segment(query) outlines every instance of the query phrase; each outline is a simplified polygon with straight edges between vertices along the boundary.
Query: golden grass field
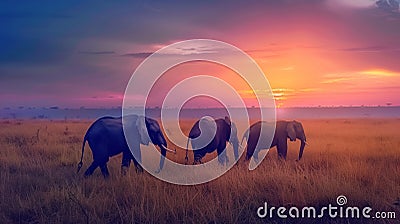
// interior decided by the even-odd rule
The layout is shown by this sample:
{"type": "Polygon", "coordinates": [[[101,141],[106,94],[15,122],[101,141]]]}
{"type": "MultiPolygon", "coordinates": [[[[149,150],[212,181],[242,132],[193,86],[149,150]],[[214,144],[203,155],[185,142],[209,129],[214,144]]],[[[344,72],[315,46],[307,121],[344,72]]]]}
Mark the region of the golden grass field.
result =
{"type": "MultiPolygon", "coordinates": [[[[120,176],[121,156],[111,158],[109,164],[111,178],[105,181],[99,169],[88,179],[83,178],[83,172],[92,161],[90,148],[86,146],[83,171],[76,175],[77,164],[80,160],[82,139],[91,122],[87,121],[0,121],[0,223],[194,223],[250,223],[265,222],[280,223],[399,223],[400,215],[400,206],[393,204],[400,196],[400,119],[334,119],[330,120],[302,120],[310,146],[306,147],[303,159],[299,162],[295,162],[298,152],[299,142],[289,143],[288,161],[278,162],[275,148],[271,151],[261,165],[255,171],[248,171],[242,158],[240,163],[221,177],[208,183],[195,186],[181,186],[165,183],[147,173],[137,174],[132,164],[128,176],[120,176]],[[336,205],[337,195],[345,195],[352,206],[370,206],[375,211],[395,211],[397,219],[385,220],[326,219],[318,220],[294,220],[260,219],[255,212],[265,202],[272,206],[325,206],[330,203],[336,205]]],[[[178,154],[173,157],[181,163],[184,159],[184,151],[178,149],[178,154]]],[[[182,128],[187,134],[194,121],[185,121],[182,128]]]]}

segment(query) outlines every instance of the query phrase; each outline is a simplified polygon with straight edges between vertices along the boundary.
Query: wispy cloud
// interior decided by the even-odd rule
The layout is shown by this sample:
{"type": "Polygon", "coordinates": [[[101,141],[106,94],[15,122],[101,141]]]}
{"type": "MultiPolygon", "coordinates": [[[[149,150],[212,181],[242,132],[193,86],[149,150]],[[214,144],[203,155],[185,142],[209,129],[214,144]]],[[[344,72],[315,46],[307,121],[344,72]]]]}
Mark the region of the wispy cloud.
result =
{"type": "Polygon", "coordinates": [[[323,90],[320,88],[304,88],[302,89],[297,90],[298,92],[305,93],[314,92],[323,90]]]}
{"type": "Polygon", "coordinates": [[[141,58],[145,58],[151,55],[152,54],[154,53],[152,52],[135,52],[133,53],[129,53],[123,54],[120,56],[126,57],[141,58]]]}
{"type": "Polygon", "coordinates": [[[323,84],[327,84],[338,83],[342,82],[356,79],[357,78],[353,76],[349,76],[344,74],[337,74],[335,75],[328,75],[326,79],[321,82],[323,84]]]}
{"type": "Polygon", "coordinates": [[[219,47],[210,45],[210,46],[201,45],[200,43],[198,44],[194,43],[193,45],[192,43],[192,47],[184,48],[180,47],[174,48],[169,48],[167,52],[165,53],[170,54],[184,55],[199,54],[206,54],[221,53],[225,53],[226,51],[226,49],[222,49],[219,47]]]}
{"type": "Polygon", "coordinates": [[[332,74],[328,74],[324,75],[324,80],[320,83],[325,84],[340,83],[348,81],[358,81],[366,79],[388,78],[389,77],[400,77],[400,73],[398,72],[391,71],[380,69],[369,69],[371,70],[366,70],[354,72],[342,73],[332,74]]]}
{"type": "Polygon", "coordinates": [[[280,101],[286,100],[289,96],[292,96],[295,92],[296,91],[292,89],[282,88],[275,88],[271,91],[273,91],[273,95],[275,100],[280,101]]]}
{"type": "MultiPolygon", "coordinates": [[[[285,88],[273,88],[272,91],[272,95],[277,102],[277,105],[283,106],[287,101],[296,98],[300,98],[314,94],[317,92],[320,92],[324,90],[320,88],[301,88],[297,89],[285,88]]],[[[247,89],[245,90],[240,90],[238,91],[240,95],[244,98],[252,98],[254,97],[254,93],[251,89],[247,89]]],[[[268,91],[264,90],[256,90],[256,92],[262,96],[271,96],[268,91]]]]}
{"type": "Polygon", "coordinates": [[[113,51],[79,51],[80,54],[84,54],[95,55],[111,55],[116,53],[113,51]]]}
{"type": "MultiPolygon", "coordinates": [[[[280,101],[285,100],[289,97],[295,94],[296,91],[294,89],[282,88],[276,88],[272,89],[272,95],[273,96],[275,100],[280,101]]],[[[244,90],[239,90],[238,93],[244,98],[253,98],[255,93],[256,93],[261,96],[267,97],[271,97],[271,93],[267,90],[256,90],[254,91],[250,89],[246,89],[244,90]]]]}
{"type": "MultiPolygon", "coordinates": [[[[170,56],[176,55],[180,56],[181,55],[202,54],[221,53],[227,53],[225,52],[227,50],[212,46],[204,46],[198,45],[200,46],[196,46],[185,48],[181,47],[164,49],[163,54],[170,56]]],[[[122,54],[121,56],[128,57],[141,58],[145,58],[156,52],[133,52],[131,53],[122,54]]],[[[159,49],[165,46],[159,46],[158,49],[159,49]]],[[[161,53],[156,53],[159,54],[161,53]]]]}
{"type": "Polygon", "coordinates": [[[361,47],[356,47],[342,48],[338,49],[339,51],[350,52],[370,53],[381,52],[391,52],[400,51],[400,46],[396,48],[397,47],[390,46],[392,47],[382,46],[359,46],[361,47]]]}
{"type": "Polygon", "coordinates": [[[282,68],[279,70],[285,71],[294,70],[294,67],[293,66],[289,66],[287,67],[282,68]]]}
{"type": "Polygon", "coordinates": [[[328,6],[339,6],[351,8],[361,8],[359,9],[366,8],[371,8],[375,7],[375,3],[374,0],[369,0],[371,1],[365,0],[351,0],[353,1],[345,0],[327,0],[325,1],[328,6]]]}
{"type": "Polygon", "coordinates": [[[393,77],[400,76],[400,74],[399,72],[395,72],[381,69],[373,69],[371,70],[367,70],[359,72],[359,74],[364,75],[366,75],[370,77],[393,77]]]}
{"type": "Polygon", "coordinates": [[[265,89],[259,89],[252,91],[254,90],[248,89],[244,89],[236,91],[245,98],[253,98],[255,93],[256,93],[261,96],[271,96],[270,91],[269,91],[265,89]]]}

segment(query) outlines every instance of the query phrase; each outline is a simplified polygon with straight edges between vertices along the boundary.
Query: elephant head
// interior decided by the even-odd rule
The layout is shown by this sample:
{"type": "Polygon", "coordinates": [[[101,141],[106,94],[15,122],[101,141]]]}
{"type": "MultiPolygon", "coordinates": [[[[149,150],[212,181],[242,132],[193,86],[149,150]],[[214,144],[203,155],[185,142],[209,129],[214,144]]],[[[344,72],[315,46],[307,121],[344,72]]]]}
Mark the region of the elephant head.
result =
{"type": "Polygon", "coordinates": [[[291,140],[289,141],[294,141],[297,139],[299,139],[301,141],[301,145],[300,146],[298,159],[299,161],[302,157],[305,146],[307,144],[306,140],[306,136],[302,125],[300,122],[294,120],[289,122],[288,121],[286,130],[287,132],[287,137],[291,140]]]}
{"type": "Polygon", "coordinates": [[[141,144],[148,145],[150,141],[155,145],[159,147],[161,152],[161,154],[158,172],[163,168],[165,160],[166,152],[176,153],[176,150],[172,150],[168,148],[167,147],[167,142],[165,138],[157,121],[151,118],[141,116],[137,118],[136,125],[136,126],[138,130],[140,138],[141,144]]]}

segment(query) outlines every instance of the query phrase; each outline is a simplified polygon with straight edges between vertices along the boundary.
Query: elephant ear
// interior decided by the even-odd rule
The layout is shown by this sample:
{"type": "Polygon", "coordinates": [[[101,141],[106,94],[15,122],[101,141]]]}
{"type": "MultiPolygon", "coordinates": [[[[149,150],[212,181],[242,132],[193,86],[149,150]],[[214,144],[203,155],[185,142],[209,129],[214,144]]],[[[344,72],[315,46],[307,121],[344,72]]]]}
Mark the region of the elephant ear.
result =
{"type": "Polygon", "coordinates": [[[231,132],[229,142],[231,142],[237,138],[237,128],[235,124],[235,123],[232,122],[231,125],[231,132]]]}
{"type": "Polygon", "coordinates": [[[291,141],[295,141],[296,139],[296,132],[294,126],[294,121],[292,122],[288,122],[286,130],[287,132],[287,134],[291,141]]]}
{"type": "Polygon", "coordinates": [[[231,132],[232,124],[230,118],[231,117],[225,116],[224,120],[228,126],[229,129],[227,135],[227,139],[225,140],[229,141],[230,140],[231,132]]]}
{"type": "Polygon", "coordinates": [[[149,137],[146,125],[145,118],[144,116],[139,116],[136,121],[136,125],[139,135],[141,144],[146,145],[148,145],[150,141],[150,137],[149,137]]]}

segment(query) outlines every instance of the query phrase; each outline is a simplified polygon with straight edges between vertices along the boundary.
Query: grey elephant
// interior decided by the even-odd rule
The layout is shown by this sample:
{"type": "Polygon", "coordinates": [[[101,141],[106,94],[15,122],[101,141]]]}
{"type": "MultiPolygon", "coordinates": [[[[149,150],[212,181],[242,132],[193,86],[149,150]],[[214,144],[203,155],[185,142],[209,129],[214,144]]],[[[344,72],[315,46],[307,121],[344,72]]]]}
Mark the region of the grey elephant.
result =
{"type": "Polygon", "coordinates": [[[302,158],[304,148],[307,143],[306,140],[306,136],[302,124],[299,122],[294,120],[292,121],[277,121],[276,124],[274,136],[271,145],[267,145],[266,140],[269,137],[260,135],[262,128],[268,129],[272,126],[269,123],[260,121],[253,124],[246,131],[243,136],[242,141],[247,137],[247,145],[246,160],[248,160],[253,156],[254,160],[258,163],[258,154],[261,149],[268,149],[276,146],[278,153],[278,158],[286,159],[287,153],[287,141],[288,137],[292,142],[298,139],[302,142],[301,143],[299,151],[298,160],[302,158]],[[257,145],[258,141],[260,143],[257,145]]]}
{"type": "Polygon", "coordinates": [[[176,153],[176,151],[167,148],[167,143],[158,123],[156,120],[147,117],[134,115],[129,115],[124,118],[131,135],[126,138],[130,138],[135,156],[134,157],[126,141],[123,129],[122,117],[103,117],[96,120],[88,129],[84,137],[82,148],[81,160],[78,166],[77,173],[81,169],[85,145],[86,141],[87,141],[92,151],[93,161],[84,173],[85,177],[90,176],[98,166],[99,166],[104,177],[109,177],[109,172],[107,166],[110,157],[120,154],[122,151],[122,158],[121,171],[124,175],[130,164],[131,160],[133,160],[137,171],[142,172],[143,170],[140,164],[141,160],[140,144],[147,145],[151,142],[156,146],[160,147],[161,155],[158,172],[163,168],[165,157],[167,151],[176,153]]]}
{"type": "Polygon", "coordinates": [[[229,116],[224,118],[212,120],[208,119],[201,119],[196,122],[191,129],[188,137],[187,144],[185,161],[188,162],[188,146],[190,139],[193,150],[194,157],[193,164],[202,163],[201,159],[208,153],[211,153],[217,150],[218,156],[218,162],[221,164],[227,164],[229,161],[225,150],[227,141],[233,145],[235,159],[237,162],[239,154],[238,150],[239,146],[239,140],[237,136],[237,129],[234,123],[230,121],[229,116]],[[215,121],[215,127],[212,127],[214,123],[215,121]],[[214,137],[212,135],[215,133],[214,137]],[[200,131],[203,130],[203,133],[200,131]]]}

